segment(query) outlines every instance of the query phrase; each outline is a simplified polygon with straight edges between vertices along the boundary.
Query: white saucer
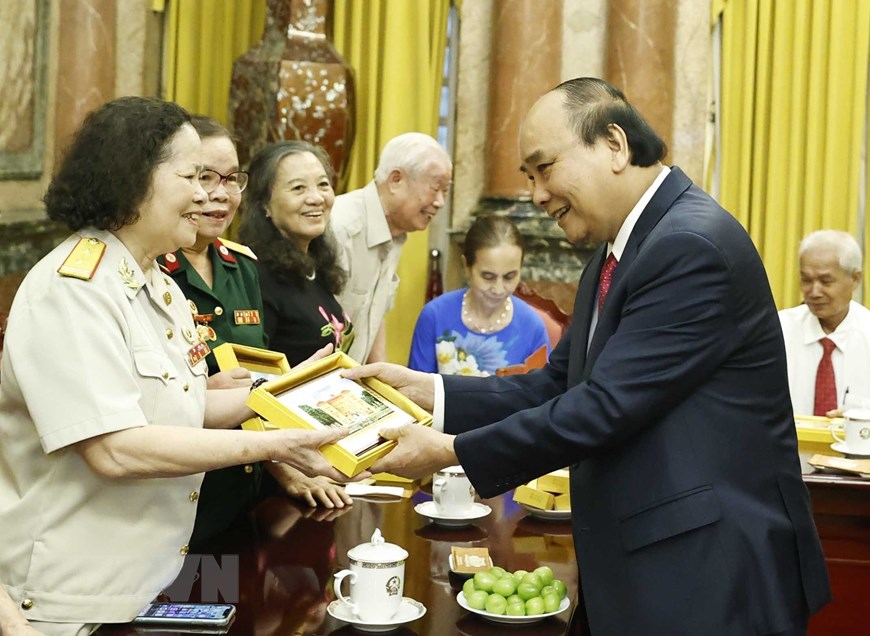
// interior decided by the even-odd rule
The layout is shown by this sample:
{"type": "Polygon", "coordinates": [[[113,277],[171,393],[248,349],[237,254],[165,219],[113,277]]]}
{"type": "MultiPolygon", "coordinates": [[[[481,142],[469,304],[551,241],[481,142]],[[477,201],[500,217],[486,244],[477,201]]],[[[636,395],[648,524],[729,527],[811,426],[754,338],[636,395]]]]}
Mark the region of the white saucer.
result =
{"type": "Polygon", "coordinates": [[[848,457],[853,458],[870,458],[870,454],[860,454],[849,451],[844,443],[840,442],[836,442],[830,445],[831,449],[848,457]]]}
{"type": "Polygon", "coordinates": [[[494,622],[510,624],[525,624],[537,622],[549,617],[554,616],[565,611],[570,606],[570,602],[567,596],[561,600],[559,607],[555,612],[546,613],[529,616],[523,616],[501,615],[493,614],[484,610],[477,610],[469,606],[465,598],[464,592],[459,592],[456,597],[457,601],[462,608],[477,615],[494,622]]]}
{"type": "Polygon", "coordinates": [[[376,633],[393,631],[401,625],[421,618],[426,612],[425,606],[417,601],[409,597],[403,597],[398,612],[387,623],[378,623],[362,621],[352,613],[348,607],[339,600],[332,601],[327,608],[327,612],[333,617],[341,621],[350,623],[359,631],[376,633]]]}
{"type": "Polygon", "coordinates": [[[532,517],[543,520],[550,521],[571,521],[571,510],[545,510],[526,505],[527,504],[520,504],[532,517]]]}
{"type": "Polygon", "coordinates": [[[467,514],[456,516],[445,516],[440,514],[437,510],[434,501],[426,501],[415,506],[414,510],[420,515],[430,519],[438,525],[449,527],[462,527],[470,525],[476,520],[485,517],[491,513],[491,508],[484,504],[477,502],[473,503],[471,510],[467,514]]]}

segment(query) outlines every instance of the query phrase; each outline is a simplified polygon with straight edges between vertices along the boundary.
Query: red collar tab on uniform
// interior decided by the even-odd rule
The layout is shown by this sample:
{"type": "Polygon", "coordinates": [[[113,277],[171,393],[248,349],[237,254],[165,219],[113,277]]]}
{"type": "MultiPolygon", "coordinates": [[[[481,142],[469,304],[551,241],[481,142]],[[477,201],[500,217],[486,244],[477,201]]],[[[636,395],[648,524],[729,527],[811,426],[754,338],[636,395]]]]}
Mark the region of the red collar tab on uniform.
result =
{"type": "Polygon", "coordinates": [[[238,263],[235,257],[225,245],[217,238],[214,242],[217,252],[222,260],[229,263],[238,263]]]}
{"type": "Polygon", "coordinates": [[[165,268],[167,273],[172,274],[176,272],[180,267],[180,262],[175,252],[165,253],[164,256],[165,268]]]}

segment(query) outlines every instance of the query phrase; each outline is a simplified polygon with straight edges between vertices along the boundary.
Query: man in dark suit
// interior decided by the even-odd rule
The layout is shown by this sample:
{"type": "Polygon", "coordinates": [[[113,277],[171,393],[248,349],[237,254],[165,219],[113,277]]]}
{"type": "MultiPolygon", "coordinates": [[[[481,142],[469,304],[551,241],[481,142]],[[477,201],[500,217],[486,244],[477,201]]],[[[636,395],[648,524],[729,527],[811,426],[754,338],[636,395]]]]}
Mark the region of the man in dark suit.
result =
{"type": "Polygon", "coordinates": [[[557,221],[570,241],[604,241],[580,279],[573,323],[543,369],[524,376],[497,378],[434,377],[376,364],[353,375],[375,374],[434,411],[446,434],[413,425],[389,433],[399,447],[372,468],[414,477],[460,462],[480,495],[488,498],[550,471],[570,464],[574,537],[591,635],[678,634],[805,634],[808,616],[830,599],[827,571],[800,472],[782,336],[765,271],[756,249],[738,222],[676,168],[661,165],[666,146],[618,90],[599,80],[584,78],[566,82],[541,98],[528,113],[520,134],[521,169],[529,176],[535,202],[557,221]]]}

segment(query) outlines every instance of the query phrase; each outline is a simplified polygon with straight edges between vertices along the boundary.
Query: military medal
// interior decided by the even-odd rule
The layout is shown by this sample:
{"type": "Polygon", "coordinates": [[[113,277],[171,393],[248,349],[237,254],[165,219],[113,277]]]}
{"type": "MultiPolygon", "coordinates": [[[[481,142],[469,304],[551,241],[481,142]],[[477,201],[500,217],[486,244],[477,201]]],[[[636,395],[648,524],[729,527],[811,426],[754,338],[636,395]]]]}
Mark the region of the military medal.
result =
{"type": "Polygon", "coordinates": [[[193,331],[187,326],[183,326],[181,331],[184,338],[188,343],[193,344],[197,344],[197,339],[194,335],[193,331]]]}
{"type": "Polygon", "coordinates": [[[188,363],[191,368],[193,367],[205,358],[210,352],[209,346],[203,342],[199,342],[189,349],[187,353],[188,357],[188,363]]]}
{"type": "Polygon", "coordinates": [[[234,310],[234,321],[236,325],[241,325],[260,324],[260,316],[258,310],[250,309],[252,310],[234,310]]]}
{"type": "Polygon", "coordinates": [[[199,337],[200,341],[216,341],[216,332],[210,326],[206,325],[197,325],[196,329],[199,337]]]}

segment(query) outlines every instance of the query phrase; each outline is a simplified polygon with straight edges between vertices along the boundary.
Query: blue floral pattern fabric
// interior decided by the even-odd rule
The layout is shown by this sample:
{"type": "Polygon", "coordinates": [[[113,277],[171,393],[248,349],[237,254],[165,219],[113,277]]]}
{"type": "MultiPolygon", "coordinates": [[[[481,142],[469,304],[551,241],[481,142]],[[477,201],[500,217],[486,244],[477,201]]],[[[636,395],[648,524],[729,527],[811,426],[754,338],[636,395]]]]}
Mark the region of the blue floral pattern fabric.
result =
{"type": "Polygon", "coordinates": [[[512,299],[514,310],[513,318],[507,327],[495,333],[483,334],[468,329],[462,321],[462,297],[467,289],[463,288],[443,294],[425,305],[416,324],[408,367],[412,369],[449,375],[493,375],[498,368],[521,363],[544,344],[549,349],[549,342],[543,320],[528,304],[515,296],[512,299]]]}

